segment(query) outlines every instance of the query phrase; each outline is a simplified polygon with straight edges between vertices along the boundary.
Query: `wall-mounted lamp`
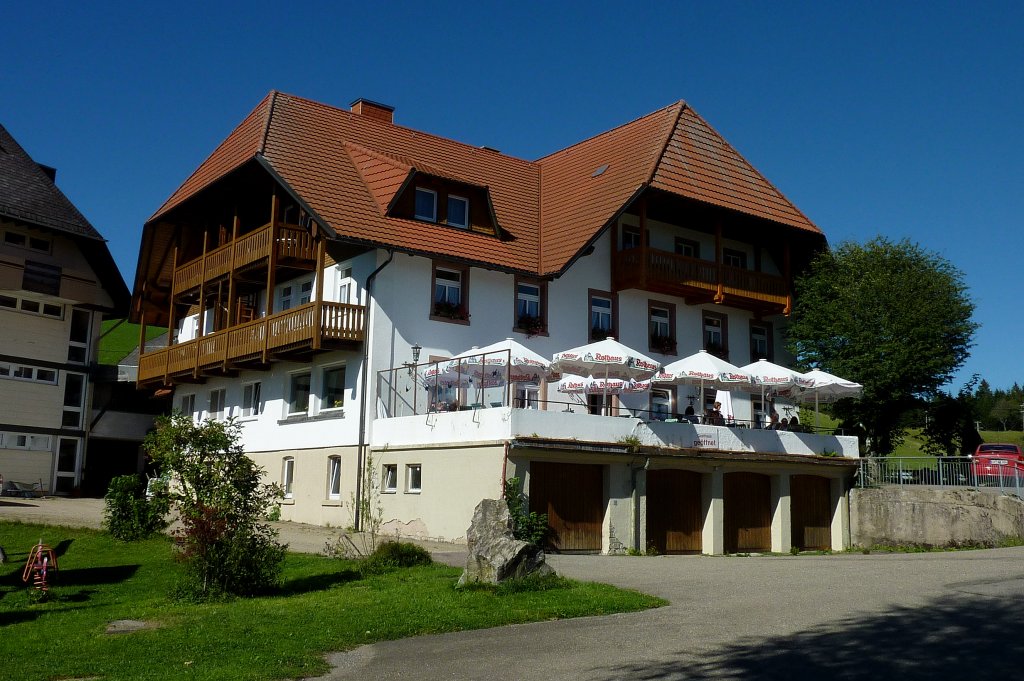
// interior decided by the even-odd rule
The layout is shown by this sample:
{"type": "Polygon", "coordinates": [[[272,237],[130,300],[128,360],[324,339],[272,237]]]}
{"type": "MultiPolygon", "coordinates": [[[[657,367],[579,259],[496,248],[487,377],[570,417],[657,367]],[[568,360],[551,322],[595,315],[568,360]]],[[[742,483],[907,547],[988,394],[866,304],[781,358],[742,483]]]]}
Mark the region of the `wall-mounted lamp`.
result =
{"type": "Polygon", "coordinates": [[[403,364],[407,369],[409,375],[413,374],[414,367],[418,364],[422,348],[419,344],[415,344],[411,347],[412,357],[412,362],[404,362],[403,364]]]}

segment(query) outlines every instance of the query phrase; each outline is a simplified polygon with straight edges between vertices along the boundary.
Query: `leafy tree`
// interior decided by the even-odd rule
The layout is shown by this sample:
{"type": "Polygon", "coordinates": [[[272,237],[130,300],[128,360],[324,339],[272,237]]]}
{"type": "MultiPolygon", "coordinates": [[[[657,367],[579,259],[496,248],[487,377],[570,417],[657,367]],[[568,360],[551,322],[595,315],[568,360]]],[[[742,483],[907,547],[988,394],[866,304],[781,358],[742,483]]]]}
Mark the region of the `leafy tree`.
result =
{"type": "Polygon", "coordinates": [[[516,539],[540,546],[543,546],[551,531],[549,527],[547,514],[528,511],[527,500],[521,492],[521,482],[519,478],[513,477],[505,480],[503,494],[511,516],[513,534],[516,539]]]}
{"type": "Polygon", "coordinates": [[[852,430],[867,436],[871,453],[882,455],[891,453],[902,437],[901,416],[921,400],[929,397],[948,381],[968,356],[977,324],[972,321],[974,307],[960,273],[949,261],[906,240],[893,242],[881,236],[863,244],[842,242],[834,251],[820,253],[796,284],[796,302],[788,332],[789,347],[801,365],[818,368],[864,384],[864,392],[859,400],[842,400],[834,406],[834,413],[852,430]]]}
{"type": "Polygon", "coordinates": [[[263,522],[267,509],[282,496],[279,486],[261,483],[262,469],[247,456],[239,443],[240,427],[232,421],[226,422],[207,420],[197,425],[190,416],[178,414],[157,418],[157,429],[146,438],[145,447],[155,463],[169,478],[169,497],[183,525],[175,534],[181,546],[180,558],[187,566],[189,580],[184,590],[202,598],[224,593],[248,596],[266,590],[279,582],[285,547],[276,541],[277,532],[263,522]]]}
{"type": "Polygon", "coordinates": [[[104,499],[105,503],[103,525],[113,537],[123,541],[133,541],[146,538],[168,526],[167,515],[170,508],[165,493],[154,494],[152,498],[147,498],[146,491],[137,474],[113,477],[104,499]]]}
{"type": "Polygon", "coordinates": [[[976,376],[954,396],[940,390],[934,397],[928,409],[930,417],[927,425],[922,434],[925,440],[924,452],[936,456],[959,456],[973,453],[982,440],[977,430],[974,406],[973,386],[978,376],[976,376]]]}

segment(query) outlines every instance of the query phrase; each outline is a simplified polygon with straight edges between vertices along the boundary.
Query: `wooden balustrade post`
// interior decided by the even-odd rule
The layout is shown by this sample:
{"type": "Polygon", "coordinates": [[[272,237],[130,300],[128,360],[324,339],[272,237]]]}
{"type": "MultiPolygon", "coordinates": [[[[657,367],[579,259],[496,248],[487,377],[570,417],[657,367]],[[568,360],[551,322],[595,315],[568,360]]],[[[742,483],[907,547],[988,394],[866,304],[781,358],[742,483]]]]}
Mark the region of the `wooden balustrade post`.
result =
{"type": "MultiPolygon", "coordinates": [[[[231,329],[236,322],[235,298],[236,294],[235,275],[235,264],[239,225],[240,221],[236,210],[232,224],[232,231],[230,253],[230,265],[228,275],[228,290],[226,327],[229,334],[231,329]]],[[[222,368],[226,371],[228,368],[228,347],[229,343],[225,342],[223,362],[222,368]]]]}
{"type": "MultiPolygon", "coordinates": [[[[277,218],[278,210],[278,199],[276,190],[272,193],[271,206],[270,237],[269,243],[266,297],[266,316],[267,320],[273,313],[273,305],[278,249],[277,244],[279,235],[277,218]]],[[[269,323],[264,321],[264,339],[262,357],[262,361],[265,365],[268,360],[268,347],[270,331],[269,323]]]]}
{"type": "Polygon", "coordinates": [[[323,322],[322,316],[323,312],[323,295],[325,271],[325,238],[320,238],[317,242],[316,289],[316,298],[314,308],[314,325],[312,341],[312,350],[319,350],[322,344],[323,322]]]}
{"type": "Polygon", "coordinates": [[[720,304],[724,302],[723,279],[724,275],[723,268],[722,239],[722,226],[721,219],[717,219],[715,227],[715,252],[716,270],[717,288],[714,300],[715,303],[720,304]]]}
{"type": "MultiPolygon", "coordinates": [[[[203,239],[203,247],[201,261],[201,271],[199,291],[198,308],[197,333],[196,338],[197,340],[203,336],[205,332],[205,316],[204,312],[205,296],[206,268],[206,261],[208,245],[208,232],[204,230],[203,239]]],[[[198,357],[198,353],[193,368],[193,378],[197,380],[199,376],[198,357]]]]}
{"type": "Polygon", "coordinates": [[[789,242],[787,240],[784,245],[784,260],[783,264],[785,288],[785,300],[784,315],[789,316],[792,310],[792,305],[793,301],[792,294],[791,250],[789,242]]]}
{"type": "Polygon", "coordinates": [[[647,203],[646,198],[641,198],[639,202],[639,226],[641,241],[640,246],[641,250],[640,254],[641,258],[640,267],[640,287],[643,291],[647,289],[648,281],[649,240],[649,236],[647,224],[647,203]]]}

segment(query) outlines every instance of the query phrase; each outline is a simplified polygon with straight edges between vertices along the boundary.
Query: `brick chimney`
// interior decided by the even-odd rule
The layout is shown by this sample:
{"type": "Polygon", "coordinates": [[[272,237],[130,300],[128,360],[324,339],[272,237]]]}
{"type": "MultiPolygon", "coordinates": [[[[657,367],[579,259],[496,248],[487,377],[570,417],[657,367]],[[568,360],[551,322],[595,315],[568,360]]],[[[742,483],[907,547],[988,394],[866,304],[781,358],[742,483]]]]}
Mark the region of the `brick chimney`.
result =
{"type": "Polygon", "coordinates": [[[393,123],[393,117],[394,107],[363,98],[359,98],[351,103],[351,112],[362,115],[389,123],[393,123]]]}

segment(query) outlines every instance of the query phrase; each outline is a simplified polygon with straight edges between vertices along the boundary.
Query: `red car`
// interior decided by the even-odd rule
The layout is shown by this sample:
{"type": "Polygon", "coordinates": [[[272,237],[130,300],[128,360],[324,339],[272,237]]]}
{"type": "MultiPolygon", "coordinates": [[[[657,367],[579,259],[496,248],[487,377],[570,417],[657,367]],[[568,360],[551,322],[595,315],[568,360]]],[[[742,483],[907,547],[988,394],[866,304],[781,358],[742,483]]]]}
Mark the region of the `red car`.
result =
{"type": "Polygon", "coordinates": [[[1006,443],[985,443],[978,446],[972,461],[972,470],[978,484],[993,484],[1009,486],[1017,486],[1016,478],[1021,478],[1020,484],[1024,487],[1024,453],[1019,445],[1006,443]]]}

